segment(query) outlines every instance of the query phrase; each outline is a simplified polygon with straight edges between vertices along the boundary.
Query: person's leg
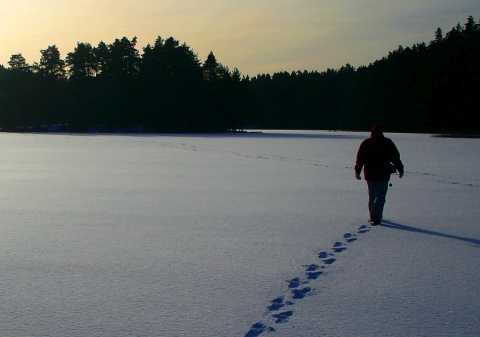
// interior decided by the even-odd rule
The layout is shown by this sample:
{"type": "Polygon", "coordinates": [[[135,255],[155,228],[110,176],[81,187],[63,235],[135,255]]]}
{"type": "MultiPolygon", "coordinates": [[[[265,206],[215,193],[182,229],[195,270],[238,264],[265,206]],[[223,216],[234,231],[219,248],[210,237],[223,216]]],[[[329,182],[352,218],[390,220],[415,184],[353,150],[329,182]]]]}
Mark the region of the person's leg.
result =
{"type": "Polygon", "coordinates": [[[376,195],[376,182],[374,181],[367,181],[368,190],[369,196],[368,205],[370,220],[373,221],[374,221],[373,214],[374,210],[374,206],[376,195]]]}
{"type": "Polygon", "coordinates": [[[371,186],[373,199],[372,204],[372,209],[371,213],[373,222],[376,224],[380,223],[383,217],[383,211],[386,199],[386,195],[388,190],[388,181],[376,181],[372,182],[371,186]]]}

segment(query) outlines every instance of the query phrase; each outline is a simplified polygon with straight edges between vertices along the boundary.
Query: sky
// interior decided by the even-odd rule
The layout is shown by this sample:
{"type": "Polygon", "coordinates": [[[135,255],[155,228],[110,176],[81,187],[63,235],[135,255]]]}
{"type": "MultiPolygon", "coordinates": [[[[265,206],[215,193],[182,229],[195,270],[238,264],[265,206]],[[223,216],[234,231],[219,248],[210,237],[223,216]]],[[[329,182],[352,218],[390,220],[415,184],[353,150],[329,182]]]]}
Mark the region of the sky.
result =
{"type": "Polygon", "coordinates": [[[190,46],[202,62],[206,59],[209,52],[213,51],[218,61],[231,69],[238,68],[242,74],[253,76],[260,74],[284,71],[337,69],[348,63],[355,67],[366,65],[387,55],[400,45],[407,46],[433,40],[435,31],[439,26],[446,33],[459,22],[463,25],[471,14],[477,21],[480,17],[480,2],[475,0],[241,0],[69,0],[18,0],[0,2],[0,63],[7,67],[11,55],[21,53],[30,64],[40,61],[40,50],[56,44],[63,58],[75,49],[77,42],[87,42],[95,46],[101,41],[110,44],[117,38],[138,38],[137,48],[141,52],[143,47],[154,42],[158,36],[165,38],[172,37],[190,46]]]}

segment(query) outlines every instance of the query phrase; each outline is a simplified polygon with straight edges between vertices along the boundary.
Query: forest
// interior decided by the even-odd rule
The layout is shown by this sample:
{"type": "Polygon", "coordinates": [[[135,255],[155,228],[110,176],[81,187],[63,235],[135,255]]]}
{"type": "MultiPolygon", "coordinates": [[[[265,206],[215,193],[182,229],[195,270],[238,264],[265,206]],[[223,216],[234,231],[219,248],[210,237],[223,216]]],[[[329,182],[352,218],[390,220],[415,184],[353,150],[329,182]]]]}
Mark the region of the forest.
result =
{"type": "Polygon", "coordinates": [[[357,68],[347,64],[339,69],[283,72],[244,77],[237,68],[232,70],[218,61],[212,51],[203,62],[188,45],[172,38],[163,39],[159,36],[153,44],[142,47],[142,53],[136,48],[137,38],[123,37],[108,45],[102,41],[96,46],[81,42],[63,60],[55,44],[42,50],[39,62],[28,64],[22,54],[12,55],[7,67],[0,64],[0,130],[10,132],[213,132],[240,131],[253,128],[279,129],[350,130],[367,130],[375,123],[382,123],[387,131],[456,134],[480,134],[480,48],[480,26],[471,15],[464,25],[459,24],[444,35],[440,27],[434,33],[434,39],[428,43],[422,42],[409,47],[400,46],[381,59],[357,68]]]}

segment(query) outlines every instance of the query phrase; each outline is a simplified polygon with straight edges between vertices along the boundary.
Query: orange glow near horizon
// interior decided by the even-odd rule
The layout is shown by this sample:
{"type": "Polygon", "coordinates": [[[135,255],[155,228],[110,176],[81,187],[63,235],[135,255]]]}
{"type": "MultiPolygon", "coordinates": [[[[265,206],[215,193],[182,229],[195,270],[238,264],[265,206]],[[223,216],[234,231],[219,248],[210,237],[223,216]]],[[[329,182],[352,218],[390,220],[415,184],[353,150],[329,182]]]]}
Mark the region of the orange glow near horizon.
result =
{"type": "Polygon", "coordinates": [[[413,44],[433,40],[435,28],[440,27],[447,33],[458,22],[465,23],[468,16],[472,15],[478,20],[480,9],[471,1],[464,0],[420,1],[366,0],[361,2],[350,0],[246,0],[241,2],[229,0],[206,0],[202,2],[190,0],[177,1],[133,0],[126,1],[110,0],[19,0],[0,3],[0,63],[7,67],[11,55],[21,53],[31,65],[40,60],[40,50],[56,44],[63,58],[76,47],[77,42],[87,42],[95,46],[101,41],[111,43],[117,38],[138,36],[137,48],[141,53],[143,47],[154,42],[159,35],[166,39],[171,36],[183,43],[187,43],[199,56],[200,60],[205,60],[209,52],[213,51],[218,61],[232,69],[236,67],[245,75],[283,71],[336,69],[348,63],[356,67],[367,64],[381,58],[400,45],[409,46],[413,44]]]}

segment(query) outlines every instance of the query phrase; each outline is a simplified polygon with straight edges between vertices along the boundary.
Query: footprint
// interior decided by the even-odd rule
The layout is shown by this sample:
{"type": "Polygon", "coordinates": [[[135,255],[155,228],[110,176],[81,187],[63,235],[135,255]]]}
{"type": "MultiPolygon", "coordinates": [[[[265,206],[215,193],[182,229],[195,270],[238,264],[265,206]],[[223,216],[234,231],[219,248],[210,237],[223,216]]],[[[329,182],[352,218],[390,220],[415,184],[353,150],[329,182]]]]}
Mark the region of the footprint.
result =
{"type": "Polygon", "coordinates": [[[334,248],[334,252],[336,253],[340,253],[347,249],[346,247],[342,247],[340,248],[334,248]]]}
{"type": "Polygon", "coordinates": [[[285,306],[283,297],[279,297],[271,301],[273,303],[267,308],[271,311],[277,311],[284,307],[285,306]]]}
{"type": "Polygon", "coordinates": [[[303,299],[306,295],[308,293],[312,291],[313,290],[309,287],[307,287],[300,289],[296,289],[292,290],[293,296],[292,298],[295,299],[303,299]]]}
{"type": "Polygon", "coordinates": [[[315,271],[319,269],[320,267],[319,265],[315,264],[310,264],[312,265],[307,265],[303,267],[307,267],[306,271],[315,271]]]}
{"type": "Polygon", "coordinates": [[[318,254],[318,256],[320,259],[325,258],[329,257],[328,256],[328,253],[326,252],[322,252],[318,254]]]}
{"type": "Polygon", "coordinates": [[[346,235],[345,233],[343,237],[345,238],[349,238],[353,236],[354,235],[350,233],[346,233],[346,235]]]}
{"type": "Polygon", "coordinates": [[[246,337],[257,337],[267,330],[267,329],[266,325],[260,322],[253,324],[252,326],[245,336],[246,337]]]}
{"type": "Polygon", "coordinates": [[[336,242],[333,247],[340,247],[344,244],[342,242],[336,242]]]}
{"type": "Polygon", "coordinates": [[[357,238],[351,238],[346,241],[349,243],[353,242],[357,240],[357,238]]]}
{"type": "Polygon", "coordinates": [[[366,230],[359,230],[359,232],[357,233],[361,234],[366,233],[370,231],[369,229],[364,229],[366,230]]]}
{"type": "Polygon", "coordinates": [[[307,273],[307,278],[310,279],[318,279],[319,276],[323,274],[323,272],[319,271],[321,272],[311,272],[307,273]]]}
{"type": "Polygon", "coordinates": [[[287,311],[279,314],[274,315],[273,317],[277,319],[275,323],[279,323],[282,324],[288,322],[288,319],[293,315],[293,311],[287,311]]]}
{"type": "Polygon", "coordinates": [[[328,265],[334,264],[333,263],[337,260],[334,258],[329,258],[331,259],[324,260],[324,263],[328,265]]]}
{"type": "Polygon", "coordinates": [[[289,282],[289,288],[298,288],[301,284],[300,278],[297,277],[297,278],[292,279],[286,282],[289,282]]]}

